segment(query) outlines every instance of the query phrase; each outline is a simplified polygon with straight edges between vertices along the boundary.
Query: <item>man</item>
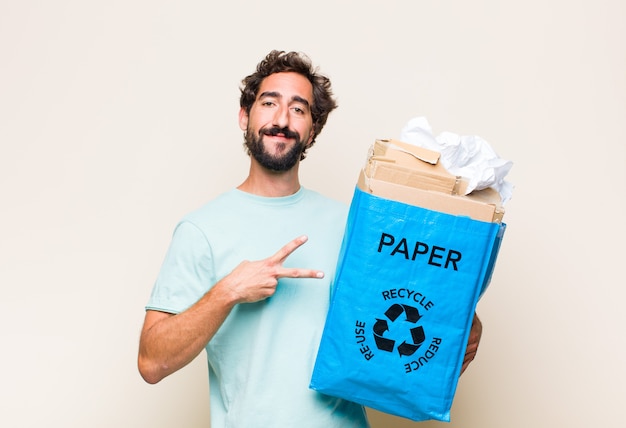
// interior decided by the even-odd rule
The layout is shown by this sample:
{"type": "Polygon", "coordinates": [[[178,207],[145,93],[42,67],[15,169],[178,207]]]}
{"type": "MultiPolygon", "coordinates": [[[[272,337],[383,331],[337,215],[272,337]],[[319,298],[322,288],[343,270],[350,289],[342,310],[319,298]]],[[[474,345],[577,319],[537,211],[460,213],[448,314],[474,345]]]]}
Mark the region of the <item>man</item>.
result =
{"type": "MultiPolygon", "coordinates": [[[[155,383],[191,362],[205,348],[210,370],[211,427],[368,427],[367,417],[362,406],[313,391],[308,386],[329,303],[330,289],[347,215],[347,207],[300,186],[298,173],[300,162],[321,131],[330,112],[336,108],[329,79],[317,73],[306,56],[293,52],[272,51],[242,83],[239,118],[250,160],[249,174],[242,183],[186,217],[177,225],[168,251],[148,304],[141,336],[138,363],[140,373],[147,382],[155,383]]],[[[464,367],[473,359],[480,339],[481,325],[476,317],[464,367]]]]}

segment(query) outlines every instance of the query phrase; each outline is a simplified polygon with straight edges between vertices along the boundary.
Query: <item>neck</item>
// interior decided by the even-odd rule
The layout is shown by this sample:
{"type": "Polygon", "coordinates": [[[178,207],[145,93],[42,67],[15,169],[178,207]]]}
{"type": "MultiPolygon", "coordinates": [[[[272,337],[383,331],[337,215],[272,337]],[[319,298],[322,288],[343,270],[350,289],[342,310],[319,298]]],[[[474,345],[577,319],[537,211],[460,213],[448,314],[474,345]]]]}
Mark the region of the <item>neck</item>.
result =
{"type": "Polygon", "coordinates": [[[288,171],[280,172],[270,171],[262,167],[253,160],[251,163],[248,177],[237,188],[242,191],[260,196],[269,197],[282,197],[291,195],[297,192],[300,188],[298,172],[298,164],[288,171]]]}

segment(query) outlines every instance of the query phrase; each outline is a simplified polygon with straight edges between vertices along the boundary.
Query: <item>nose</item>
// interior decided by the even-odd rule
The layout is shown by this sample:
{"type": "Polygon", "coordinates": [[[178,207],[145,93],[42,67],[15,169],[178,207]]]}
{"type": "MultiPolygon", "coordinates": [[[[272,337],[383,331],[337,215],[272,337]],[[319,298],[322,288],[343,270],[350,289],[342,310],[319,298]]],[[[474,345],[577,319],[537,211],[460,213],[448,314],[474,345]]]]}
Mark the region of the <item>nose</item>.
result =
{"type": "Polygon", "coordinates": [[[288,127],[289,121],[289,108],[286,106],[279,106],[276,110],[273,119],[273,125],[280,128],[284,128],[288,127]]]}

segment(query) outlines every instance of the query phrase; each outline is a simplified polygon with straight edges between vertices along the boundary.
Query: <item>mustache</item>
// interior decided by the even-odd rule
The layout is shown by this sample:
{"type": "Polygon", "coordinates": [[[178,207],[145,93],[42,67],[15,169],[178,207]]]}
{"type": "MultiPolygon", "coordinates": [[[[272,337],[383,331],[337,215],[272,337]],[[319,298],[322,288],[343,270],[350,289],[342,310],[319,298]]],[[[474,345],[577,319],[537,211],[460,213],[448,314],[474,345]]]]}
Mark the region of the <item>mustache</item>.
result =
{"type": "Polygon", "coordinates": [[[287,138],[295,139],[299,139],[299,135],[297,132],[293,131],[286,127],[282,128],[278,127],[273,127],[269,128],[265,128],[261,129],[260,133],[264,135],[273,136],[281,134],[287,138]]]}

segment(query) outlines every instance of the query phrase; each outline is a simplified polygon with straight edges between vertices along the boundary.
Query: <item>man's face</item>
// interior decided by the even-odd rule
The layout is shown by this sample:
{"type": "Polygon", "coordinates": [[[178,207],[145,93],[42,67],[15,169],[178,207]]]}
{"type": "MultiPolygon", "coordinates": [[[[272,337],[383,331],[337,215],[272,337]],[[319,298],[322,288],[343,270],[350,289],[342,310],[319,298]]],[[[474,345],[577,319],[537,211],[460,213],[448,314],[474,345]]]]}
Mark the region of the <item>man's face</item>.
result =
{"type": "Polygon", "coordinates": [[[313,137],[313,130],[311,108],[313,98],[311,84],[305,77],[297,73],[287,72],[273,74],[264,79],[260,87],[255,101],[251,108],[249,115],[242,109],[239,115],[240,128],[246,131],[245,144],[251,156],[261,165],[267,169],[279,172],[289,170],[295,166],[300,159],[301,154],[310,143],[313,137]]]}

